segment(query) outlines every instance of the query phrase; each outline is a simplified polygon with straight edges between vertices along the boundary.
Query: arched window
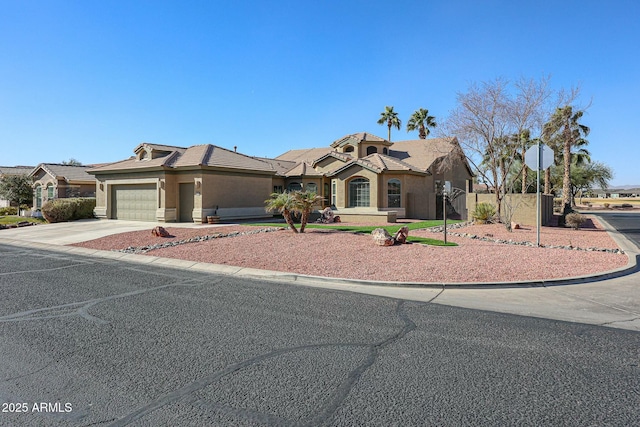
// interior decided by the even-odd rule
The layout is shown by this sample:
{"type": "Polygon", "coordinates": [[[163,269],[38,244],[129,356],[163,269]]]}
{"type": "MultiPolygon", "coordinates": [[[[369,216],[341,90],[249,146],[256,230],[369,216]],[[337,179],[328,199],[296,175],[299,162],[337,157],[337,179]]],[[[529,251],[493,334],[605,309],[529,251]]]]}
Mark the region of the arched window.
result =
{"type": "Polygon", "coordinates": [[[349,186],[349,207],[370,207],[370,189],[369,180],[364,178],[357,178],[350,181],[349,186]]]}
{"type": "Polygon", "coordinates": [[[345,153],[352,152],[354,151],[354,147],[350,145],[348,145],[344,147],[344,151],[345,153]]]}
{"type": "Polygon", "coordinates": [[[301,183],[297,182],[291,182],[288,186],[287,188],[288,192],[298,191],[302,191],[303,188],[301,183]]]}
{"type": "Polygon", "coordinates": [[[401,208],[401,184],[400,180],[396,179],[390,179],[388,182],[388,208],[401,208]]]}
{"type": "Polygon", "coordinates": [[[316,183],[308,183],[306,186],[306,191],[311,192],[318,194],[318,187],[316,183]]]}
{"type": "Polygon", "coordinates": [[[373,146],[368,146],[366,151],[367,155],[369,155],[377,153],[377,147],[373,146]]]}
{"type": "Polygon", "coordinates": [[[388,148],[384,147],[383,150],[383,154],[388,155],[389,151],[388,148]]]}
{"type": "Polygon", "coordinates": [[[39,209],[42,207],[42,187],[39,185],[38,185],[35,190],[35,194],[36,202],[35,200],[36,206],[36,208],[39,209]]]}

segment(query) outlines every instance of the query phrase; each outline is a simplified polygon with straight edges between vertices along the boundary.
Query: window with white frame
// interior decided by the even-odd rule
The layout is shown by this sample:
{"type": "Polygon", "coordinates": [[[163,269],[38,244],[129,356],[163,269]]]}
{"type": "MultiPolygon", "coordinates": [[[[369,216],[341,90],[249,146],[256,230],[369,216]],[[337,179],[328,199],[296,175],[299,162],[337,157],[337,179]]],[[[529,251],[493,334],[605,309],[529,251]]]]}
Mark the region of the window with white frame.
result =
{"type": "Polygon", "coordinates": [[[390,179],[388,182],[388,208],[401,208],[401,184],[400,180],[396,179],[390,179]]]}
{"type": "Polygon", "coordinates": [[[370,184],[368,179],[364,178],[357,178],[349,181],[349,207],[370,207],[370,184]]]}
{"type": "Polygon", "coordinates": [[[336,206],[337,198],[337,179],[332,179],[331,184],[331,204],[332,206],[336,206]]]}

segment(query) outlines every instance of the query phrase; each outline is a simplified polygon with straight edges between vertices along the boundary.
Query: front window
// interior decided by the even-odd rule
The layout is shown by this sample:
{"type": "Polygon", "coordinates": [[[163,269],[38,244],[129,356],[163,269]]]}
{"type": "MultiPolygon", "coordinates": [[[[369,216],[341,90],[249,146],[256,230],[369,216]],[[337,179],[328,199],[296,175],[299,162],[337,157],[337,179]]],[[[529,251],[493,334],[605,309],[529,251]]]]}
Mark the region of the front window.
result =
{"type": "Polygon", "coordinates": [[[39,209],[42,207],[42,190],[41,186],[37,186],[39,187],[36,187],[36,208],[39,209]]]}
{"type": "Polygon", "coordinates": [[[400,180],[396,179],[392,179],[388,181],[388,207],[393,208],[401,208],[401,184],[400,180]]]}
{"type": "Polygon", "coordinates": [[[283,193],[283,186],[281,186],[277,185],[279,186],[274,186],[273,189],[273,193],[283,193]]]}
{"type": "Polygon", "coordinates": [[[289,191],[287,192],[302,191],[302,184],[298,182],[291,182],[288,186],[287,190],[289,191]]]}
{"type": "Polygon", "coordinates": [[[54,198],[54,188],[52,185],[48,185],[47,188],[47,199],[50,200],[54,198]]]}
{"type": "Polygon", "coordinates": [[[332,206],[336,206],[337,198],[337,180],[335,179],[334,178],[331,182],[331,204],[332,206]]]}
{"type": "Polygon", "coordinates": [[[317,195],[318,191],[318,187],[316,183],[308,183],[306,186],[306,191],[316,193],[317,195]]]}
{"type": "Polygon", "coordinates": [[[370,189],[369,180],[362,178],[357,178],[352,180],[349,184],[349,207],[370,207],[370,189]]]}

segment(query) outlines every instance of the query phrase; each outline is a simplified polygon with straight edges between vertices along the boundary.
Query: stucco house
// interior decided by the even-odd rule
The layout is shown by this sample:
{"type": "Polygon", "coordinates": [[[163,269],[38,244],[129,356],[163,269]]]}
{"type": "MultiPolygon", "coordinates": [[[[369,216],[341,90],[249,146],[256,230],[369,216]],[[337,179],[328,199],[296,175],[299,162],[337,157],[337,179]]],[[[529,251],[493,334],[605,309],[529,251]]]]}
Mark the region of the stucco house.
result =
{"type": "Polygon", "coordinates": [[[226,219],[265,217],[264,202],[272,191],[272,180],[276,172],[270,163],[210,144],[186,147],[141,143],[134,150],[134,157],[88,171],[97,179],[95,215],[100,218],[172,222],[206,222],[206,216],[214,214],[226,219]]]}
{"type": "MultiPolygon", "coordinates": [[[[368,133],[356,133],[341,138],[324,148],[291,150],[273,159],[248,156],[210,144],[193,146],[188,148],[144,143],[137,146],[131,158],[87,171],[97,179],[95,212],[97,217],[156,221],[205,222],[206,216],[215,214],[224,219],[265,217],[264,202],[271,193],[304,189],[314,191],[324,197],[324,206],[331,206],[343,219],[378,220],[401,218],[442,218],[442,200],[439,192],[446,180],[461,192],[469,191],[473,174],[456,138],[444,138],[392,142],[368,133]]],[[[450,207],[462,218],[466,218],[465,197],[459,197],[450,207]]]]}
{"type": "MultiPolygon", "coordinates": [[[[274,182],[280,187],[290,189],[314,189],[325,198],[325,204],[331,206],[341,218],[377,219],[410,218],[437,219],[442,217],[443,206],[441,192],[445,181],[449,181],[458,194],[470,192],[473,174],[456,138],[437,138],[390,142],[380,137],[366,133],[355,133],[336,140],[329,147],[287,151],[273,160],[282,166],[289,165],[290,169],[279,173],[274,182]]],[[[462,218],[466,218],[466,203],[463,197],[455,199],[448,209],[462,218]]]]}
{"type": "Polygon", "coordinates": [[[67,165],[52,163],[42,163],[32,169],[29,175],[33,181],[34,196],[33,207],[38,210],[45,201],[59,198],[78,197],[95,197],[96,182],[95,178],[86,171],[91,166],[83,166],[67,165]]]}
{"type": "MultiPolygon", "coordinates": [[[[0,166],[0,177],[4,176],[19,175],[23,175],[28,176],[31,171],[33,170],[33,166],[16,166],[12,167],[4,166],[0,166]]],[[[0,199],[0,207],[10,207],[10,200],[0,199]]]]}

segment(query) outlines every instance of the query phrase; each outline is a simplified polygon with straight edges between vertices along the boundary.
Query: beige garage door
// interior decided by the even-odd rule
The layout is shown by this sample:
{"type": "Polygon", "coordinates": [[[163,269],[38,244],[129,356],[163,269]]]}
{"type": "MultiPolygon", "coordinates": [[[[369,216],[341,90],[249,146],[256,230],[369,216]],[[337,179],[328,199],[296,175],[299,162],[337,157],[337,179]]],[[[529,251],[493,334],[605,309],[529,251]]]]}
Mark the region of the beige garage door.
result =
{"type": "Polygon", "coordinates": [[[152,221],[156,220],[156,184],[140,184],[138,185],[118,185],[113,187],[113,194],[112,198],[113,206],[112,211],[114,219],[152,221]]]}

